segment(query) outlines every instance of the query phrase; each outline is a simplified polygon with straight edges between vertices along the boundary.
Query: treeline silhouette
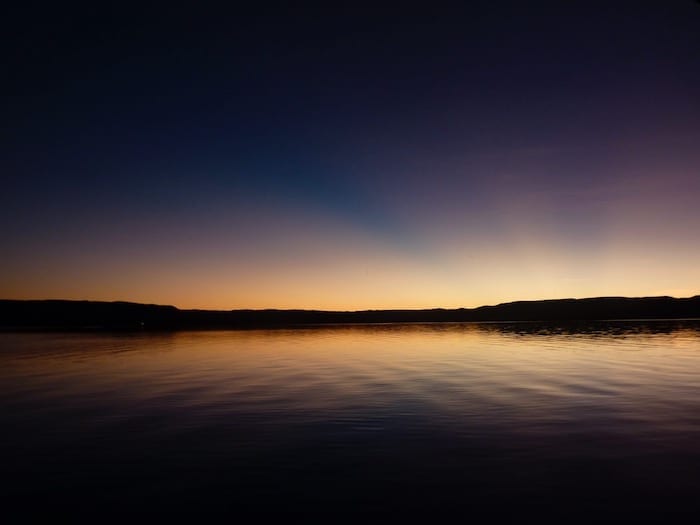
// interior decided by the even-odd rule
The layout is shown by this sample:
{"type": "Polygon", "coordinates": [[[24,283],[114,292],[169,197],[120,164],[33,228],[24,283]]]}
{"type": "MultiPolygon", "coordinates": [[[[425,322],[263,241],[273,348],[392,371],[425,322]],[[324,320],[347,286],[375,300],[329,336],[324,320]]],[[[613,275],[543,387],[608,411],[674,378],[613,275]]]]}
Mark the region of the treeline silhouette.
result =
{"type": "Polygon", "coordinates": [[[315,310],[235,310],[225,311],[203,310],[182,310],[172,306],[119,302],[73,301],[62,300],[0,300],[0,327],[7,329],[140,329],[155,330],[286,327],[305,325],[397,323],[466,322],[570,321],[629,319],[677,319],[700,318],[700,296],[679,299],[665,296],[637,298],[611,297],[513,302],[475,308],[408,310],[325,311],[315,310]]]}

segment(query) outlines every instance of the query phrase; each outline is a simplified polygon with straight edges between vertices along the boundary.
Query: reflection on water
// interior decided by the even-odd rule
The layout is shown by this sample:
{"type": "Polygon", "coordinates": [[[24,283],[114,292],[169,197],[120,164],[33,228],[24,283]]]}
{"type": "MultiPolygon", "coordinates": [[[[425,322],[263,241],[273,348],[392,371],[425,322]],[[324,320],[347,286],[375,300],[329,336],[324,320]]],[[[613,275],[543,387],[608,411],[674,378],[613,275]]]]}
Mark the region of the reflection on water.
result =
{"type": "Polygon", "coordinates": [[[456,324],[331,327],[290,330],[107,334],[0,334],[0,409],[3,421],[2,460],[17,512],[36,509],[91,519],[98,513],[214,513],[238,516],[278,514],[299,519],[395,519],[419,515],[450,514],[531,520],[682,519],[696,512],[700,458],[700,323],[674,322],[592,324],[562,327],[531,324],[456,324]]]}

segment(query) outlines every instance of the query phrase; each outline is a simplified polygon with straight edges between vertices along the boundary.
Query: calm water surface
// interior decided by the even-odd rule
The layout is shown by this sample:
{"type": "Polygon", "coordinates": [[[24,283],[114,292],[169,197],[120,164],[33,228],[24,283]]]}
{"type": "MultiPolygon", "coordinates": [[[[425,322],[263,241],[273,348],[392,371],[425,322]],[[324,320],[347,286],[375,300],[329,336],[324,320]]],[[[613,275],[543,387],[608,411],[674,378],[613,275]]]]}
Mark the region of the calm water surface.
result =
{"type": "Polygon", "coordinates": [[[604,323],[567,328],[532,325],[393,325],[282,330],[112,334],[0,333],[0,412],[2,428],[0,459],[9,488],[4,490],[5,507],[14,520],[39,512],[76,519],[186,515],[251,519],[273,516],[301,522],[355,519],[396,522],[411,517],[489,521],[682,521],[693,519],[700,510],[700,322],[604,323]]]}

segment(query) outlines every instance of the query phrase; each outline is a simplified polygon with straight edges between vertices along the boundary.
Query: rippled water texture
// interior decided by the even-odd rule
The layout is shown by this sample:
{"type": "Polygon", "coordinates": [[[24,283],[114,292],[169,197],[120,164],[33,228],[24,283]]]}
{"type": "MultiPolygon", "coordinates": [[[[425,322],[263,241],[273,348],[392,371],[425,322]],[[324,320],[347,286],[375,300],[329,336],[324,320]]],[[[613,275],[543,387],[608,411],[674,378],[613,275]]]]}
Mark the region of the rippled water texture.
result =
{"type": "Polygon", "coordinates": [[[483,521],[494,518],[517,521],[694,520],[700,507],[700,323],[687,322],[613,323],[561,328],[533,325],[394,325],[283,330],[116,334],[0,334],[0,414],[3,420],[1,461],[9,487],[4,492],[11,517],[43,511],[55,517],[102,519],[116,516],[215,515],[246,519],[273,515],[299,521],[356,519],[394,522],[417,516],[483,521]]]}

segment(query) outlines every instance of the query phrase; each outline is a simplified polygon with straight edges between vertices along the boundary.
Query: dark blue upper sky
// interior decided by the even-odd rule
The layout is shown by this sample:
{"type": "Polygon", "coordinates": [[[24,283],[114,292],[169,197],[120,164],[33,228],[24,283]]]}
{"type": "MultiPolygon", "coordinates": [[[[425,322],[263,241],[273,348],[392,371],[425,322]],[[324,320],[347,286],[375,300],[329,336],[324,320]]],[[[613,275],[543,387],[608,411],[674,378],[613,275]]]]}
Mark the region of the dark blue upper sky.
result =
{"type": "Polygon", "coordinates": [[[700,220],[693,201],[700,190],[700,4],[679,0],[662,2],[479,2],[364,8],[353,3],[250,8],[96,5],[13,8],[3,23],[5,53],[2,220],[6,229],[0,296],[137,299],[202,306],[312,306],[346,307],[451,305],[555,295],[686,293],[700,285],[687,251],[700,220]],[[650,238],[667,257],[654,257],[628,282],[630,264],[643,258],[650,238]],[[673,268],[679,280],[664,280],[664,268],[673,268]],[[170,278],[148,288],[165,271],[170,278]],[[337,261],[339,246],[352,247],[337,261]],[[352,295],[345,288],[349,280],[357,284],[352,295]],[[187,283],[179,296],[177,279],[187,283]]]}

